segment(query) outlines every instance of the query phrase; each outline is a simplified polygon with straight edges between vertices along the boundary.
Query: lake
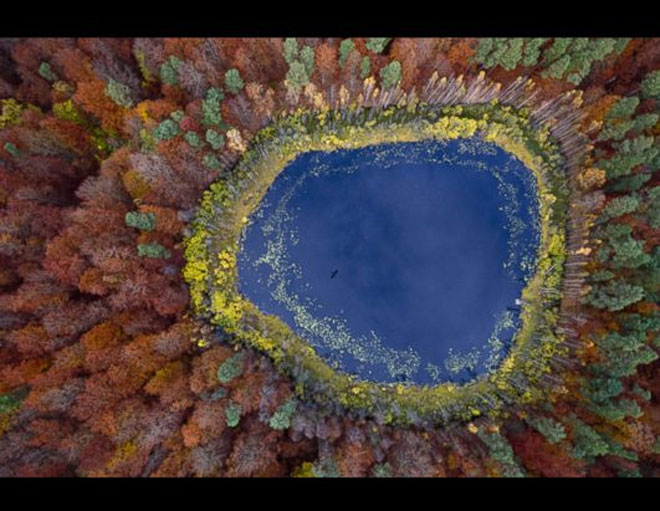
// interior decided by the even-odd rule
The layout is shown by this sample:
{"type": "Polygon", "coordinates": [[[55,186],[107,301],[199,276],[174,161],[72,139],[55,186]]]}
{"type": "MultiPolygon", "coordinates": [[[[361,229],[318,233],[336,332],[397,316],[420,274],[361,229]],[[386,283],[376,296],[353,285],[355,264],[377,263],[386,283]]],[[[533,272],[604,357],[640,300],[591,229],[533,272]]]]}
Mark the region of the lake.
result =
{"type": "Polygon", "coordinates": [[[239,291],[265,313],[277,315],[334,367],[370,381],[432,384],[445,381],[464,382],[497,367],[507,352],[518,324],[520,292],[533,272],[539,239],[538,199],[533,174],[511,154],[476,137],[468,140],[387,144],[358,149],[303,153],[285,168],[272,185],[243,234],[238,262],[239,291]]]}

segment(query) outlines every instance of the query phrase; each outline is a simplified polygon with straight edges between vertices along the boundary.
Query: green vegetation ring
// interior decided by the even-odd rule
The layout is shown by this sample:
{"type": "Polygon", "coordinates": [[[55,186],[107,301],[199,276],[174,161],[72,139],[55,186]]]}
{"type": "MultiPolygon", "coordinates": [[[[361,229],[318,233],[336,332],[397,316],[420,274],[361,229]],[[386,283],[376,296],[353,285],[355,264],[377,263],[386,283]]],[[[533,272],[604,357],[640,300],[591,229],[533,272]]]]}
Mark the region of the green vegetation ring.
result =
{"type": "Polygon", "coordinates": [[[545,395],[540,384],[554,357],[565,352],[562,337],[555,334],[561,293],[560,288],[565,258],[565,229],[568,199],[563,157],[548,128],[535,126],[526,108],[518,109],[493,101],[485,104],[440,107],[422,103],[384,108],[350,108],[315,112],[300,109],[292,114],[283,114],[256,134],[251,147],[236,166],[205,191],[189,237],[185,241],[186,265],[182,273],[189,286],[194,313],[229,334],[236,341],[267,354],[279,369],[293,377],[297,394],[303,399],[311,400],[329,409],[349,410],[363,416],[373,416],[385,423],[409,424],[424,421],[447,424],[452,421],[468,421],[479,415],[500,413],[503,405],[517,402],[527,403],[541,399],[545,395]],[[537,267],[522,293],[521,325],[515,335],[509,353],[497,369],[463,385],[444,383],[432,386],[362,381],[332,368],[302,339],[277,317],[265,314],[237,291],[237,253],[240,247],[239,241],[250,216],[280,172],[299,154],[310,151],[329,151],[398,142],[441,141],[479,136],[519,158],[534,174],[537,186],[541,224],[537,267]]]}

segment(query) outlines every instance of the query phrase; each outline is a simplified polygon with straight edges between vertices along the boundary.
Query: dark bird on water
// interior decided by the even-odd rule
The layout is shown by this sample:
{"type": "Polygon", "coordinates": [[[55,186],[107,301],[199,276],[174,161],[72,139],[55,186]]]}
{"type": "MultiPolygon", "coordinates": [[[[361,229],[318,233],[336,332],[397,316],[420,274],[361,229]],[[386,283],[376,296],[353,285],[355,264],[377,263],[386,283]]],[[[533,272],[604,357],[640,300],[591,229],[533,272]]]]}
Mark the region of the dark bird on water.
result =
{"type": "Polygon", "coordinates": [[[331,274],[331,279],[335,278],[336,274],[337,276],[338,270],[339,269],[335,269],[331,274]]]}

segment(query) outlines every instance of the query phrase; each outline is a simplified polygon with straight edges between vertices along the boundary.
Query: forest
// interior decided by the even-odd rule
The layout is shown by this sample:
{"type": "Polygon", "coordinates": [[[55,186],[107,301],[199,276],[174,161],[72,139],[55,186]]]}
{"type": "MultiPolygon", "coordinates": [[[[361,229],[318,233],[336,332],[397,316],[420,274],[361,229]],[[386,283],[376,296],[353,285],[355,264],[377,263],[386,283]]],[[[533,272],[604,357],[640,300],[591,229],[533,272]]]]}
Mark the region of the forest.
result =
{"type": "Polygon", "coordinates": [[[660,298],[660,38],[542,38],[79,38],[0,38],[0,477],[660,477],[660,298]],[[237,240],[249,216],[283,167],[299,154],[402,142],[467,140],[478,135],[523,161],[538,184],[541,238],[536,270],[522,294],[522,324],[508,357],[491,375],[465,385],[418,386],[357,381],[333,369],[279,319],[262,313],[236,291],[237,240]]]}

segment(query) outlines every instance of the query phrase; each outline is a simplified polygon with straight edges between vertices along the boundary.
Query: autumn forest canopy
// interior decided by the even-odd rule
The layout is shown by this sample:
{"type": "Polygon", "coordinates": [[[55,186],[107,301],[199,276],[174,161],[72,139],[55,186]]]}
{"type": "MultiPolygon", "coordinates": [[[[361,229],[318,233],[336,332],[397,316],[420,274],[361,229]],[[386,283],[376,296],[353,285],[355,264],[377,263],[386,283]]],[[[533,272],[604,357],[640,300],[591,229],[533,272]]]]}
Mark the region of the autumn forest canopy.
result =
{"type": "Polygon", "coordinates": [[[660,271],[660,40],[656,38],[523,37],[519,38],[7,38],[0,40],[0,477],[660,477],[659,275],[660,271]]]}

